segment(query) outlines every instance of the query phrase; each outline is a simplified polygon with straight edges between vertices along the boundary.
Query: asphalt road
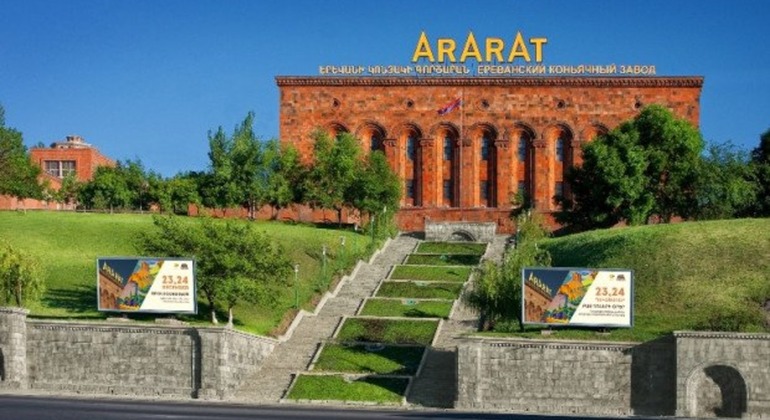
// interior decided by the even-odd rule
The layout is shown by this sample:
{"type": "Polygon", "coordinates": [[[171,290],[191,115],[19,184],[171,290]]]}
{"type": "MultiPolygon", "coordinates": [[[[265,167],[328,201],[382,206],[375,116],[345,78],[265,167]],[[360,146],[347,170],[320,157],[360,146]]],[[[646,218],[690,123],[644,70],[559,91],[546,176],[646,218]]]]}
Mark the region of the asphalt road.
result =
{"type": "Polygon", "coordinates": [[[355,419],[378,420],[500,420],[504,419],[539,420],[557,420],[577,417],[566,417],[496,414],[449,411],[398,410],[366,410],[358,408],[347,409],[310,407],[292,405],[270,406],[252,406],[225,404],[213,404],[197,402],[170,402],[47,397],[0,395],[0,420],[142,420],[191,419],[195,420],[218,419],[228,420],[247,419],[286,419],[341,420],[355,419]]]}

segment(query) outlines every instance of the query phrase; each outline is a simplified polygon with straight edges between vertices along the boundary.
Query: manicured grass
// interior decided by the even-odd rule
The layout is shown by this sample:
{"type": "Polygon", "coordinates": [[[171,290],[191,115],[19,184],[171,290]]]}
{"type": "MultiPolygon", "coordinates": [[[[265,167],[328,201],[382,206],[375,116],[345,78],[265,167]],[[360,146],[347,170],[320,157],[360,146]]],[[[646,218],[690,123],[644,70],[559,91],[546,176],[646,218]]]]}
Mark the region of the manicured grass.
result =
{"type": "Polygon", "coordinates": [[[414,265],[428,265],[451,266],[463,266],[461,265],[473,266],[478,265],[481,257],[479,255],[461,254],[412,254],[407,257],[405,264],[414,265]]]}
{"type": "Polygon", "coordinates": [[[363,345],[354,345],[350,346],[337,344],[326,344],[314,365],[314,370],[321,371],[356,373],[370,373],[388,375],[415,375],[424,353],[424,347],[402,346],[385,346],[381,348],[363,345]]]}
{"type": "MultiPolygon", "coordinates": [[[[598,336],[592,331],[573,329],[561,329],[552,337],[561,338],[607,339],[630,341],[645,341],[679,330],[715,330],[768,331],[770,315],[761,309],[770,298],[770,219],[742,219],[734,220],[684,223],[621,228],[595,231],[546,240],[541,245],[552,254],[554,266],[571,267],[601,267],[628,268],[634,270],[635,310],[634,327],[629,329],[615,329],[607,336],[598,336]]],[[[539,329],[526,334],[539,337],[539,329]]]]}
{"type": "Polygon", "coordinates": [[[381,403],[401,403],[408,385],[408,379],[400,378],[364,377],[349,380],[343,375],[300,375],[297,379],[287,398],[302,400],[329,400],[352,401],[369,401],[381,403]]]}
{"type": "Polygon", "coordinates": [[[453,242],[422,242],[417,249],[417,253],[444,254],[464,254],[483,255],[486,250],[487,244],[479,243],[453,242]]]}
{"type": "MultiPolygon", "coordinates": [[[[37,258],[41,263],[47,289],[41,303],[31,308],[31,316],[70,319],[103,319],[108,315],[97,312],[96,287],[96,258],[100,256],[136,256],[135,239],[141,231],[153,229],[152,218],[147,214],[90,214],[67,212],[30,211],[26,213],[11,211],[0,212],[0,238],[37,258]]],[[[276,222],[255,222],[239,221],[239,223],[252,223],[282,245],[289,258],[300,265],[298,290],[301,305],[308,307],[310,299],[317,289],[326,289],[331,274],[344,266],[353,267],[356,258],[364,255],[371,240],[368,236],[342,230],[276,222]],[[322,246],[327,245],[326,276],[322,276],[322,246]],[[346,237],[345,248],[340,246],[340,237],[346,237]]],[[[235,307],[235,324],[240,329],[264,335],[276,327],[294,302],[294,289],[290,286],[281,289],[275,306],[240,304],[235,307]]],[[[207,323],[211,316],[200,298],[199,315],[180,317],[194,323],[207,323]]],[[[197,221],[192,218],[187,218],[191,224],[197,221]]],[[[293,275],[287,282],[293,284],[293,275]]],[[[226,319],[222,313],[219,320],[226,319]]],[[[139,319],[143,316],[130,315],[139,319]]]]}
{"type": "Polygon", "coordinates": [[[421,321],[378,319],[367,318],[347,318],[336,338],[340,342],[367,342],[393,344],[402,344],[427,346],[431,344],[438,326],[438,321],[421,321]]]}
{"type": "Polygon", "coordinates": [[[448,318],[452,307],[453,301],[419,301],[412,299],[368,299],[360,314],[368,316],[397,317],[432,318],[448,318]]]}
{"type": "Polygon", "coordinates": [[[391,275],[390,279],[416,280],[454,282],[465,282],[469,278],[472,268],[470,267],[452,267],[422,266],[400,265],[395,267],[391,275]]]}
{"type": "Polygon", "coordinates": [[[412,281],[384,281],[381,285],[377,293],[376,297],[418,298],[453,299],[457,299],[460,295],[463,286],[459,283],[446,283],[434,282],[412,281]]]}

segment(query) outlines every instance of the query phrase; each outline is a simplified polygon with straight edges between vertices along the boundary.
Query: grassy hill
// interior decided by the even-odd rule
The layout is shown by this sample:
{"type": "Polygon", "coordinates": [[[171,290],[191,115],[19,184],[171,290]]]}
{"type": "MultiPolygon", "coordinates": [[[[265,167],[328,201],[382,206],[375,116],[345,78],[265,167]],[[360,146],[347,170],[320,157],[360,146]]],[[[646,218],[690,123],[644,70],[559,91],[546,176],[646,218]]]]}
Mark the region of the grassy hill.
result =
{"type": "MultiPolygon", "coordinates": [[[[770,219],[743,219],[632,227],[595,231],[546,240],[543,245],[553,255],[553,266],[627,268],[634,270],[635,280],[635,325],[633,329],[612,331],[612,339],[647,340],[675,330],[693,329],[716,330],[768,331],[769,314],[762,309],[770,299],[770,219]]],[[[593,333],[577,331],[562,331],[557,335],[567,337],[585,337],[593,333]]]]}
{"type": "MultiPolygon", "coordinates": [[[[135,239],[141,231],[153,228],[151,215],[101,214],[89,214],[65,212],[11,212],[0,212],[0,239],[38,258],[43,267],[47,290],[40,304],[31,308],[31,316],[68,319],[103,319],[107,315],[97,312],[96,275],[96,258],[107,256],[136,256],[135,239]]],[[[244,222],[253,223],[283,246],[292,261],[300,264],[299,287],[300,302],[308,307],[315,289],[329,286],[322,278],[322,247],[326,244],[328,251],[327,269],[331,271],[342,264],[352,265],[356,257],[364,254],[371,240],[367,236],[348,231],[274,222],[244,222]],[[340,237],[345,237],[345,247],[340,246],[340,237]]],[[[265,335],[277,326],[294,303],[294,289],[290,287],[284,290],[277,307],[269,308],[246,304],[235,307],[235,323],[240,329],[265,335]]],[[[205,323],[209,318],[208,308],[199,300],[199,316],[186,318],[193,323],[205,323]]]]}

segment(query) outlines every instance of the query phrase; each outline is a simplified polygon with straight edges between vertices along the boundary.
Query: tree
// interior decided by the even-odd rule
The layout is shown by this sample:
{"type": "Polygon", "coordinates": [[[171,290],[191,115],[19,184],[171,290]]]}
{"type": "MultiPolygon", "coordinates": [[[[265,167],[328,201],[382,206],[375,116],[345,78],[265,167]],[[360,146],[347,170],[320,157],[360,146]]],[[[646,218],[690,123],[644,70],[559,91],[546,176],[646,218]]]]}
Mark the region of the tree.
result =
{"type": "Polygon", "coordinates": [[[228,324],[232,325],[234,307],[241,301],[257,304],[273,304],[279,288],[286,286],[291,268],[283,250],[272,242],[264,233],[257,232],[251,225],[233,221],[218,223],[206,218],[197,219],[197,224],[183,223],[179,218],[154,216],[155,231],[142,233],[136,245],[140,253],[166,255],[172,257],[192,257],[196,260],[197,285],[208,301],[211,312],[212,323],[217,323],[216,311],[220,303],[224,303],[229,319],[228,324]]]}
{"type": "Polygon", "coordinates": [[[81,188],[83,187],[83,183],[79,181],[74,173],[69,172],[62,180],[61,186],[55,195],[58,201],[64,204],[76,204],[78,195],[81,188]]]}
{"type": "Polygon", "coordinates": [[[357,140],[349,133],[344,132],[337,136],[336,140],[332,140],[325,132],[317,131],[314,135],[314,154],[315,160],[309,174],[305,185],[306,191],[306,201],[313,207],[318,207],[337,210],[338,220],[342,224],[342,210],[345,206],[350,204],[351,195],[348,191],[359,173],[361,162],[359,158],[360,148],[357,140]]]}
{"type": "Polygon", "coordinates": [[[751,152],[751,164],[755,177],[758,190],[757,199],[752,211],[755,216],[766,217],[770,216],[770,129],[761,135],[759,145],[751,152]]]}
{"type": "Polygon", "coordinates": [[[704,156],[696,189],[698,203],[696,212],[694,216],[699,219],[723,219],[750,215],[751,208],[757,201],[757,194],[760,187],[756,182],[755,175],[749,162],[748,155],[738,150],[730,143],[711,145],[708,149],[708,154],[704,156]]]}
{"type": "Polygon", "coordinates": [[[23,143],[22,133],[12,128],[5,126],[4,109],[0,105],[0,195],[10,195],[22,200],[29,198],[40,198],[43,190],[38,180],[41,169],[30,160],[26,147],[23,143]]]}
{"type": "Polygon", "coordinates": [[[551,258],[548,252],[538,247],[538,242],[548,235],[547,231],[540,216],[524,213],[518,217],[517,221],[519,232],[516,248],[506,250],[502,262],[498,264],[488,261],[482,266],[480,274],[469,291],[463,297],[465,302],[481,314],[482,323],[482,329],[493,329],[497,326],[509,322],[516,322],[523,331],[523,321],[521,317],[521,271],[523,267],[538,266],[550,266],[551,258]]]}
{"type": "Polygon", "coordinates": [[[45,290],[45,285],[42,279],[40,266],[38,262],[20,251],[16,250],[6,243],[0,243],[0,301],[3,305],[14,304],[19,307],[27,306],[31,303],[39,300],[45,290]]]}
{"type": "Polygon", "coordinates": [[[78,200],[88,208],[106,209],[109,208],[111,212],[116,208],[121,209],[128,208],[134,199],[135,195],[133,191],[129,189],[128,182],[123,169],[122,165],[119,161],[116,167],[100,166],[96,168],[93,178],[82,187],[78,196],[78,200]]]}
{"type": "Polygon", "coordinates": [[[270,140],[264,150],[264,161],[265,169],[268,175],[267,188],[267,204],[271,205],[275,211],[272,218],[277,218],[279,210],[287,207],[294,202],[300,202],[302,198],[301,187],[307,170],[301,165],[298,151],[292,145],[282,145],[278,140],[270,140]]]}
{"type": "Polygon", "coordinates": [[[653,105],[644,109],[636,118],[621,125],[610,132],[583,146],[583,166],[569,170],[565,176],[571,188],[572,196],[560,198],[563,210],[557,217],[560,222],[583,229],[611,226],[622,221],[631,224],[647,223],[655,216],[667,223],[673,216],[690,217],[695,214],[697,207],[697,183],[700,172],[703,141],[698,130],[685,120],[675,118],[670,111],[661,106],[653,105]]]}
{"type": "Polygon", "coordinates": [[[623,125],[583,147],[583,165],[567,171],[566,176],[572,193],[570,197],[561,197],[562,206],[565,210],[557,215],[557,220],[579,229],[605,228],[610,227],[624,220],[631,224],[644,223],[653,208],[653,196],[647,188],[648,181],[645,175],[646,165],[645,153],[642,147],[638,145],[638,134],[630,124],[623,125]]]}
{"type": "Polygon", "coordinates": [[[401,194],[401,182],[398,176],[391,169],[384,154],[380,151],[373,151],[366,159],[362,168],[360,175],[356,176],[348,191],[348,201],[352,203],[353,207],[370,217],[379,217],[381,226],[386,226],[389,221],[382,219],[388,214],[391,218],[394,212],[387,212],[387,208],[394,209],[399,205],[401,194]]]}

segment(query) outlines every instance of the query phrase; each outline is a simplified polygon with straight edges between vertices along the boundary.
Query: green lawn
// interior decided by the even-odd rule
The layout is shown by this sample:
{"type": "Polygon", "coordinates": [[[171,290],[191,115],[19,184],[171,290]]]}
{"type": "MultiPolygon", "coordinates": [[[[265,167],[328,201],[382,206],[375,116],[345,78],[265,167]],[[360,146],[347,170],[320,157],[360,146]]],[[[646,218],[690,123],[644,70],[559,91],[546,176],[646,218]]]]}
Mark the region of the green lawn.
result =
{"type": "Polygon", "coordinates": [[[464,254],[483,255],[486,250],[487,244],[481,243],[451,242],[423,242],[418,247],[416,253],[443,254],[464,254]]]}
{"type": "Polygon", "coordinates": [[[454,267],[424,266],[399,265],[395,267],[390,278],[394,280],[416,280],[433,281],[456,282],[462,283],[468,280],[472,269],[471,267],[454,267]]]}
{"type": "Polygon", "coordinates": [[[438,322],[431,320],[418,321],[369,318],[347,318],[336,338],[338,342],[364,342],[394,344],[416,345],[427,346],[431,344],[438,326],[438,322]]]}
{"type": "Polygon", "coordinates": [[[424,347],[404,346],[381,346],[326,344],[314,365],[314,370],[319,371],[354,373],[368,373],[388,375],[415,375],[424,353],[424,347]]]}
{"type": "Polygon", "coordinates": [[[380,297],[409,298],[415,298],[456,299],[460,296],[463,285],[459,283],[447,283],[416,281],[383,281],[375,296],[380,297]]]}
{"type": "MultiPolygon", "coordinates": [[[[137,256],[134,244],[139,232],[153,228],[151,215],[91,214],[64,212],[30,211],[25,213],[13,211],[0,212],[0,238],[36,257],[43,267],[47,291],[41,303],[31,308],[31,316],[68,319],[104,319],[106,315],[96,311],[96,258],[102,256],[137,256]]],[[[311,298],[317,289],[326,289],[331,273],[345,265],[352,267],[356,257],[364,255],[371,241],[369,237],[349,231],[303,225],[274,222],[240,222],[253,223],[283,246],[290,259],[300,265],[298,290],[301,304],[309,308],[311,298]],[[325,244],[328,250],[326,269],[322,271],[322,248],[325,244]],[[345,248],[340,246],[340,237],[345,237],[345,248]]],[[[289,286],[278,297],[278,304],[273,308],[247,304],[235,307],[236,326],[240,329],[260,334],[267,334],[277,326],[294,303],[294,290],[289,286]]],[[[194,323],[205,323],[209,318],[208,308],[200,301],[198,317],[182,317],[194,323]]]]}
{"type": "Polygon", "coordinates": [[[453,301],[423,301],[412,299],[381,299],[369,298],[359,314],[367,316],[398,317],[431,318],[448,318],[452,308],[453,301]]]}
{"type": "Polygon", "coordinates": [[[401,404],[408,384],[408,379],[402,378],[364,377],[354,379],[341,375],[300,375],[286,398],[301,400],[328,400],[351,401],[370,401],[387,404],[401,404]]]}
{"type": "Polygon", "coordinates": [[[479,255],[465,254],[412,254],[407,257],[405,264],[414,265],[428,265],[451,266],[474,266],[479,264],[481,256],[479,255]]]}
{"type": "MultiPolygon", "coordinates": [[[[609,336],[596,336],[593,331],[574,329],[560,329],[554,337],[645,341],[679,330],[715,330],[770,331],[770,313],[761,309],[770,299],[770,219],[744,219],[619,228],[589,232],[546,240],[541,245],[553,255],[553,266],[603,268],[628,268],[634,270],[635,308],[634,328],[612,330],[609,336]]],[[[525,335],[539,336],[539,329],[534,329],[525,335]]]]}

